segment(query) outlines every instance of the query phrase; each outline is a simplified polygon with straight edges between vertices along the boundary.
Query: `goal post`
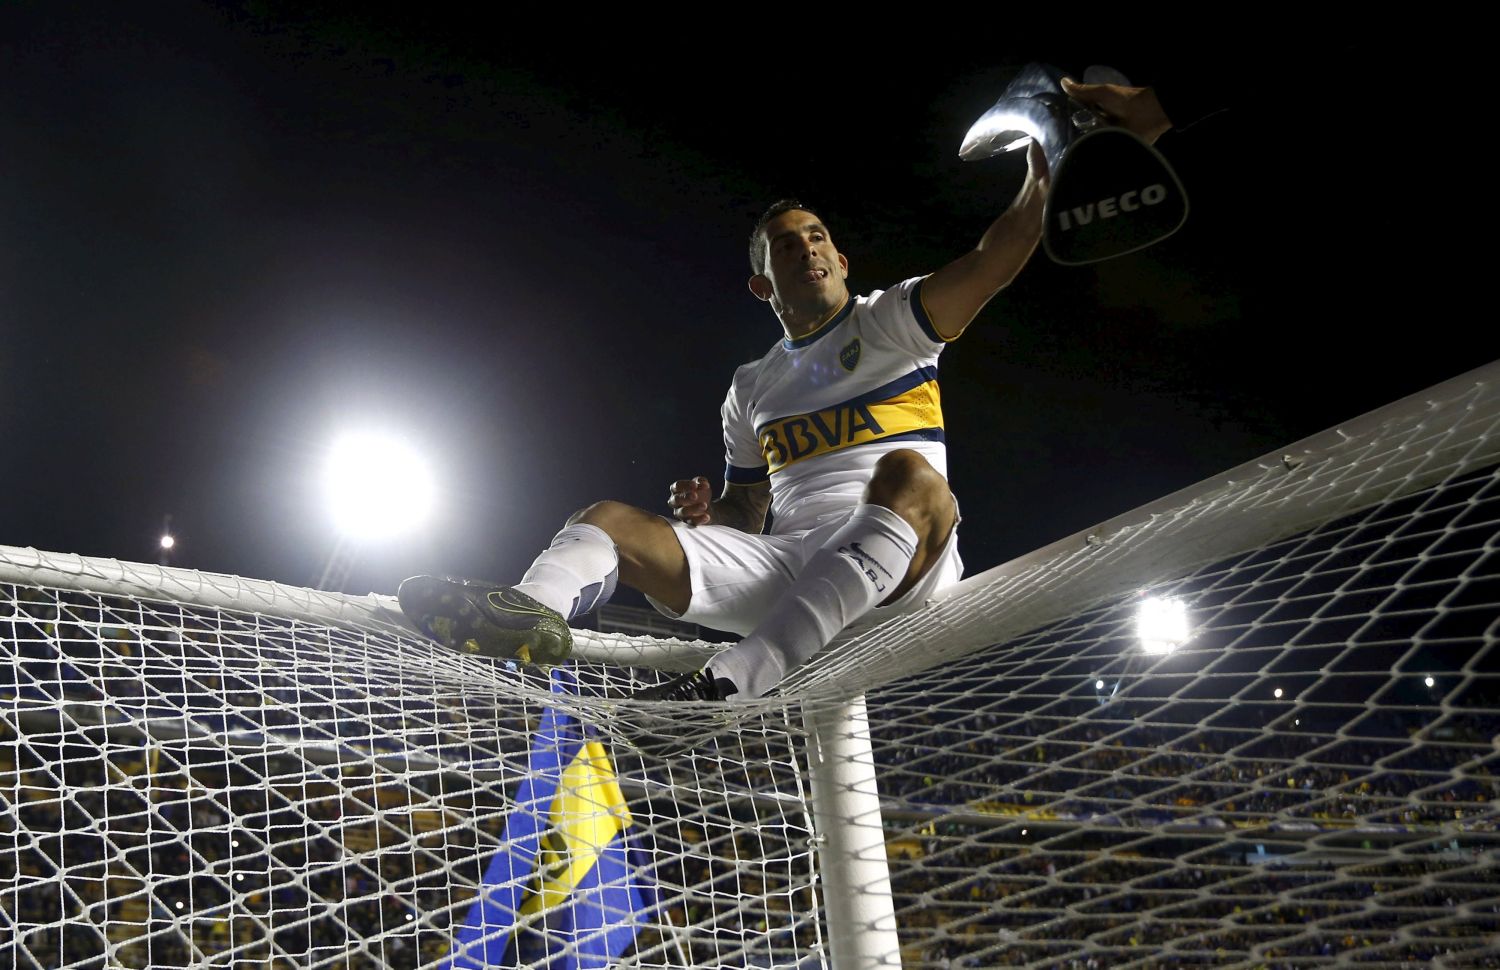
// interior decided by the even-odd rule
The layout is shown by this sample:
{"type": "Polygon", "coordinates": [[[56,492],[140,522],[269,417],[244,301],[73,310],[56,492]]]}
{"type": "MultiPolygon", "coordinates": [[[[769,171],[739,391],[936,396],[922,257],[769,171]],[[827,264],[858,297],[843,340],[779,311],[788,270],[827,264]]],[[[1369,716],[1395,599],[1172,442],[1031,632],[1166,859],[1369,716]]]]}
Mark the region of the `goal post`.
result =
{"type": "Polygon", "coordinates": [[[567,693],[540,670],[448,653],[414,635],[387,596],[346,597],[235,577],[0,546],[0,965],[23,967],[445,967],[488,939],[501,961],[587,966],[602,931],[567,910],[588,895],[544,891],[550,867],[491,865],[514,850],[517,812],[574,798],[536,834],[553,840],[549,866],[584,857],[609,832],[627,849],[638,900],[607,905],[609,925],[629,928],[619,966],[674,967],[1493,965],[1500,929],[1500,365],[1489,365],[969,579],[915,613],[845,635],[765,699],[683,712],[620,698],[633,687],[703,663],[713,645],[582,631],[567,693]],[[691,752],[668,760],[639,753],[628,737],[669,727],[691,737],[691,752]],[[478,902],[497,893],[522,904],[460,941],[478,902]],[[537,761],[538,734],[563,720],[576,727],[557,763],[537,761]],[[1164,634],[1141,629],[1144,603],[1171,604],[1178,627],[1164,634]],[[608,751],[598,773],[565,776],[591,739],[608,751]]]}

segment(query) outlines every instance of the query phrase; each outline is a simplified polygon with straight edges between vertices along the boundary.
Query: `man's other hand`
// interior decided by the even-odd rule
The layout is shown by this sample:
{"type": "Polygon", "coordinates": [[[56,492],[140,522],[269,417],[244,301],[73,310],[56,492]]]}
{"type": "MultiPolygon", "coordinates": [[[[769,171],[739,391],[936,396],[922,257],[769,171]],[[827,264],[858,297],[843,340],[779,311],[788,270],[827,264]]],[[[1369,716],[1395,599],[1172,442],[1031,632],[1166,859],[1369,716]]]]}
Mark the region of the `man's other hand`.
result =
{"type": "Polygon", "coordinates": [[[668,504],[675,518],[693,526],[708,524],[711,519],[708,507],[712,497],[710,484],[706,478],[700,476],[691,479],[674,481],[670,486],[668,504]]]}

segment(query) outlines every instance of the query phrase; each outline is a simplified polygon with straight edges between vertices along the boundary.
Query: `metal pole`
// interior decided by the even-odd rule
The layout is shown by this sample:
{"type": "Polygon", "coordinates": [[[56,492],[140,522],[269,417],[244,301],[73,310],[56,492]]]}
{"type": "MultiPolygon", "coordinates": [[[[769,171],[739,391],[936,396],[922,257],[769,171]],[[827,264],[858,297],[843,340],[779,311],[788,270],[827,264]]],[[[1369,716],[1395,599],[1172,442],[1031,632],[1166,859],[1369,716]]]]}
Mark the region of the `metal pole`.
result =
{"type": "Polygon", "coordinates": [[[803,713],[809,735],[808,759],[815,830],[818,838],[824,909],[827,915],[830,962],[833,970],[869,970],[902,966],[865,700],[862,695],[845,704],[829,708],[811,707],[803,713]]]}

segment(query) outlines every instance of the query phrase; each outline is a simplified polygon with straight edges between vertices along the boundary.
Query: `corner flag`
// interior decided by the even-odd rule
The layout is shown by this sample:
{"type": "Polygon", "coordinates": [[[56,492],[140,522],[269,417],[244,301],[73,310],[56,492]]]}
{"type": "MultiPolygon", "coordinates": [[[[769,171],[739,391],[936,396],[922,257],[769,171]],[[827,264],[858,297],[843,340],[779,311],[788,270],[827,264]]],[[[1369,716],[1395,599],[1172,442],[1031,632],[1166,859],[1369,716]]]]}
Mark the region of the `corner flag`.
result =
{"type": "MultiPolygon", "coordinates": [[[[632,943],[639,927],[638,916],[645,910],[645,889],[629,863],[625,834],[632,821],[606,750],[570,715],[548,707],[530,743],[529,770],[516,795],[516,805],[507,818],[500,851],[493,857],[482,879],[482,887],[459,930],[444,970],[477,970],[521,966],[561,970],[604,970],[632,943]]],[[[560,669],[552,672],[552,692],[569,693],[572,678],[560,669]]]]}

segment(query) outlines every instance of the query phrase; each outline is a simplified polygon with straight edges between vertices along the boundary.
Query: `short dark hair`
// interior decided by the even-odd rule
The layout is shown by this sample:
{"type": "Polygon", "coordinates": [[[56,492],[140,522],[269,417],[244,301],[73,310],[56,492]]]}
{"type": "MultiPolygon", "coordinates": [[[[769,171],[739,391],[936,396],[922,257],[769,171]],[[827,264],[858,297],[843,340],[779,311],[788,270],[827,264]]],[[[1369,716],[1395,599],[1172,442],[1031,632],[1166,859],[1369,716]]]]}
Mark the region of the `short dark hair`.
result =
{"type": "Polygon", "coordinates": [[[813,210],[798,199],[790,198],[783,198],[771,204],[759,218],[749,238],[749,258],[752,271],[755,275],[763,274],[766,268],[765,239],[765,230],[770,221],[789,211],[800,210],[816,214],[813,210]]]}

